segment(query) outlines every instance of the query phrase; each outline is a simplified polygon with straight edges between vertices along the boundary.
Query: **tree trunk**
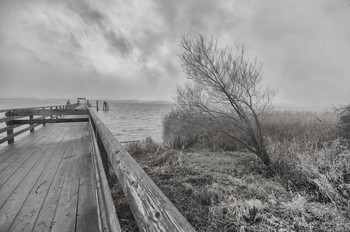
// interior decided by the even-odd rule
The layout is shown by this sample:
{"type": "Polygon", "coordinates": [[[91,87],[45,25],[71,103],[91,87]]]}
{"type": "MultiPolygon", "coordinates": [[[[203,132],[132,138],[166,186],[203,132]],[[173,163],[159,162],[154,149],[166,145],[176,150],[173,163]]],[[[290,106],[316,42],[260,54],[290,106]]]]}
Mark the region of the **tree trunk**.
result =
{"type": "Polygon", "coordinates": [[[266,166],[270,166],[271,162],[269,155],[266,150],[265,148],[259,148],[261,149],[257,150],[256,154],[262,161],[266,166]]]}

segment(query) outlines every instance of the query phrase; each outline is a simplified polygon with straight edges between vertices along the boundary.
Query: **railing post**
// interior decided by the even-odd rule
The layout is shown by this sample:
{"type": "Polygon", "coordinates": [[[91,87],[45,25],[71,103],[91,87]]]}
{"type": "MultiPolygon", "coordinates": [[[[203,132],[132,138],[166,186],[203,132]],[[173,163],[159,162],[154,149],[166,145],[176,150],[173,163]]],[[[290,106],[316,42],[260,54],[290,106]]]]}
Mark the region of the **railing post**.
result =
{"type": "MultiPolygon", "coordinates": [[[[13,128],[7,131],[7,136],[11,136],[13,133],[13,128]]],[[[5,115],[7,117],[12,117],[12,112],[10,111],[8,112],[6,112],[5,115]]],[[[13,121],[11,120],[12,121],[7,121],[6,124],[6,126],[11,126],[13,125],[13,121]]],[[[8,144],[10,144],[14,142],[14,138],[12,138],[8,140],[8,144]]]]}
{"type": "Polygon", "coordinates": [[[96,99],[96,110],[99,111],[98,99],[97,101],[96,99]]]}
{"type": "MultiPolygon", "coordinates": [[[[29,118],[31,120],[34,118],[33,115],[30,115],[29,118]]],[[[30,128],[30,132],[34,132],[34,126],[31,130],[30,128]]],[[[30,126],[33,126],[34,124],[35,123],[30,123],[30,126]]]]}
{"type": "MultiPolygon", "coordinates": [[[[46,125],[45,120],[45,116],[43,116],[43,121],[44,119],[43,126],[45,126],[46,125]]],[[[41,108],[44,110],[46,108],[41,108]]]]}
{"type": "MultiPolygon", "coordinates": [[[[55,117],[57,120],[58,116],[57,113],[55,117]]],[[[58,108],[56,105],[55,109],[57,110],[58,108]]]]}
{"type": "MultiPolygon", "coordinates": [[[[53,115],[51,113],[50,118],[53,118],[53,115]]],[[[50,107],[50,110],[52,110],[52,107],[50,107]]]]}

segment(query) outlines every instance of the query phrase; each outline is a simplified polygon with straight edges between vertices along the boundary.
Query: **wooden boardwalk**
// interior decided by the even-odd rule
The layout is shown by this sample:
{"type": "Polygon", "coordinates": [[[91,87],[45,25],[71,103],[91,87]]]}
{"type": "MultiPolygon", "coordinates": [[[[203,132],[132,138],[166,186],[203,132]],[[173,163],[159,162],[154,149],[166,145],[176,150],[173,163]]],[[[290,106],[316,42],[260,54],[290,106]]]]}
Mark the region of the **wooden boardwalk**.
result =
{"type": "MultiPolygon", "coordinates": [[[[0,150],[0,232],[11,231],[26,231],[30,232],[43,231],[65,232],[78,231],[90,232],[88,231],[122,232],[116,213],[105,170],[113,170],[117,177],[125,195],[140,231],[184,231],[188,232],[195,231],[188,222],[135,161],[104,124],[90,107],[89,100],[84,104],[79,104],[79,100],[87,100],[79,97],[76,104],[66,105],[11,109],[0,109],[0,113],[4,113],[5,117],[0,117],[0,134],[6,132],[6,137],[0,138],[0,144],[6,141],[9,145],[0,150]],[[15,137],[26,132],[31,132],[24,137],[14,140],[15,137]],[[44,125],[37,130],[33,129],[40,125],[44,125]],[[20,125],[30,125],[22,129],[20,125]]],[[[96,110],[98,110],[98,101],[96,101],[96,110]]]]}
{"type": "Polygon", "coordinates": [[[0,231],[99,231],[98,214],[95,183],[93,168],[92,136],[88,122],[49,124],[14,143],[0,150],[0,231]]]}

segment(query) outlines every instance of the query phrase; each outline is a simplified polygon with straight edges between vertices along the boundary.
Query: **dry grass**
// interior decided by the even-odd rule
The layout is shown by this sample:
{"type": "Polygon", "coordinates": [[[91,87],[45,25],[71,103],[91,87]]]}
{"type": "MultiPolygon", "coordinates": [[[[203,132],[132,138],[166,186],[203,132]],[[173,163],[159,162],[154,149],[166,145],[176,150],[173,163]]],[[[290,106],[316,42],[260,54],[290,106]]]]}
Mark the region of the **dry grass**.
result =
{"type": "MultiPolygon", "coordinates": [[[[176,139],[177,146],[188,145],[188,149],[183,152],[166,149],[150,140],[129,145],[128,150],[141,165],[154,181],[194,227],[198,231],[350,231],[350,141],[338,137],[337,124],[338,120],[336,114],[330,113],[319,114],[313,113],[283,113],[275,113],[263,119],[268,150],[277,174],[271,177],[265,167],[255,155],[243,151],[225,152],[223,148],[213,149],[200,143],[213,140],[207,132],[208,138],[191,137],[184,125],[177,131],[166,130],[176,139]],[[183,131],[187,132],[181,137],[183,131]]],[[[118,196],[118,201],[125,214],[123,199],[118,196]]],[[[135,227],[131,224],[126,231],[135,231],[135,227]]],[[[125,220],[129,223],[128,215],[125,220]]]]}

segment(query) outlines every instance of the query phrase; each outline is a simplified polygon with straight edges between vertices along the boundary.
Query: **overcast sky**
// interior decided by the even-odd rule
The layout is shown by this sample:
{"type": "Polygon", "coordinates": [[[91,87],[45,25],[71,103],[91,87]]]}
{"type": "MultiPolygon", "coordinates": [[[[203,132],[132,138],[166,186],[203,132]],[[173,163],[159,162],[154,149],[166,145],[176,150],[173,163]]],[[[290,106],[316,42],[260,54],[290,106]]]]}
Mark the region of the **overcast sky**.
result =
{"type": "Polygon", "coordinates": [[[171,100],[177,85],[184,84],[185,78],[177,55],[181,52],[179,45],[182,35],[195,36],[200,33],[216,36],[223,45],[227,44],[244,43],[250,58],[255,58],[263,64],[264,82],[279,91],[273,102],[301,105],[315,105],[344,104],[350,102],[350,0],[344,0],[221,0],[85,0],[0,0],[0,97],[74,98],[78,97],[120,99],[171,100]]]}

